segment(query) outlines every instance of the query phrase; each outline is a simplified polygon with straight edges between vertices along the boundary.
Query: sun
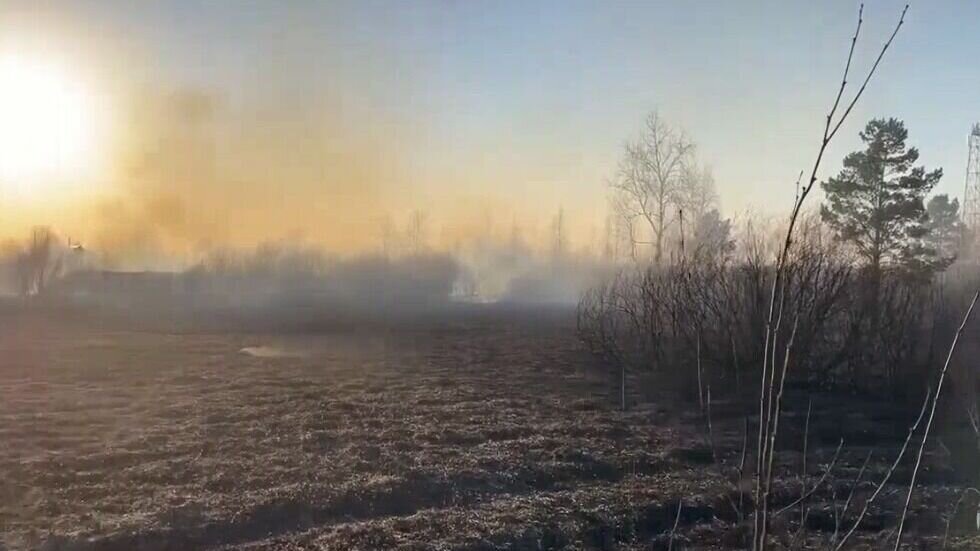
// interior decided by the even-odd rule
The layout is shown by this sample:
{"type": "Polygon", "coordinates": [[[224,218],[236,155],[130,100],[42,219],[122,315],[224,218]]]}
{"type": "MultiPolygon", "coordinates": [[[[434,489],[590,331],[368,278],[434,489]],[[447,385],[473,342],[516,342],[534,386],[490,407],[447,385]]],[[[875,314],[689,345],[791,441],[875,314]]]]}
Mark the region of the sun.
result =
{"type": "Polygon", "coordinates": [[[64,190],[70,186],[76,186],[91,170],[96,160],[99,146],[97,111],[93,95],[63,67],[22,56],[0,54],[0,191],[35,197],[64,190]]]}

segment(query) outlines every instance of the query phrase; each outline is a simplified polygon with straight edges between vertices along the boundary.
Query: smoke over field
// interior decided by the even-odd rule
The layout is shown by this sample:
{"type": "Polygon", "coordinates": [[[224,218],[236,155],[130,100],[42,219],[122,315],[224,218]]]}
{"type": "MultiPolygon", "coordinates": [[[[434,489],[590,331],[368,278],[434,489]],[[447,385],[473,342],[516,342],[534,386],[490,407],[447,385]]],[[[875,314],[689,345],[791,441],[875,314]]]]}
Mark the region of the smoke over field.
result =
{"type": "Polygon", "coordinates": [[[826,2],[444,2],[264,2],[3,0],[0,12],[0,551],[357,550],[844,550],[980,549],[980,311],[980,130],[976,74],[962,53],[980,51],[976,5],[826,2]]]}

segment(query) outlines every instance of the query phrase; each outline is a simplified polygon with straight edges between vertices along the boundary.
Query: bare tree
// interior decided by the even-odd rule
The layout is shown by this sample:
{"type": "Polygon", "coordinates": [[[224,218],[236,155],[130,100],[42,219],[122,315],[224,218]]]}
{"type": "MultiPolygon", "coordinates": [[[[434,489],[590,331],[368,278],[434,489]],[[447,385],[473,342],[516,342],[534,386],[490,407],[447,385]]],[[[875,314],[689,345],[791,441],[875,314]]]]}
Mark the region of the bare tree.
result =
{"type": "Polygon", "coordinates": [[[632,229],[637,220],[643,225],[649,241],[641,241],[636,232],[631,237],[633,244],[652,244],[654,260],[659,264],[663,258],[665,237],[669,228],[676,219],[682,202],[683,190],[687,180],[685,173],[693,163],[694,146],[682,130],[671,126],[655,112],[647,116],[642,134],[638,139],[627,144],[616,176],[611,183],[615,197],[613,205],[617,212],[632,229]]]}
{"type": "Polygon", "coordinates": [[[398,232],[390,217],[386,215],[379,222],[379,229],[381,245],[382,255],[389,258],[395,251],[397,247],[398,236],[398,232]]]}
{"type": "Polygon", "coordinates": [[[683,209],[688,221],[692,224],[697,224],[701,218],[714,209],[718,208],[718,199],[713,172],[709,166],[690,162],[683,167],[682,184],[678,191],[678,203],[683,209]]]}
{"type": "Polygon", "coordinates": [[[554,258],[561,258],[564,254],[566,243],[564,213],[564,208],[559,208],[558,212],[554,218],[552,224],[553,239],[552,250],[554,258]]]}
{"type": "Polygon", "coordinates": [[[636,219],[631,206],[631,198],[626,194],[615,190],[610,199],[610,208],[612,212],[613,220],[612,230],[614,235],[616,250],[622,247],[627,257],[635,263],[638,258],[638,245],[636,219]]]}
{"type": "Polygon", "coordinates": [[[409,245],[413,254],[417,255],[422,253],[426,247],[426,238],[428,217],[424,211],[417,209],[410,213],[406,234],[407,234],[409,245]]]}
{"type": "Polygon", "coordinates": [[[18,254],[15,264],[20,293],[24,296],[40,295],[44,292],[46,285],[51,278],[57,275],[61,267],[60,258],[55,254],[56,238],[52,231],[46,227],[36,227],[31,230],[31,235],[23,250],[18,254]]]}

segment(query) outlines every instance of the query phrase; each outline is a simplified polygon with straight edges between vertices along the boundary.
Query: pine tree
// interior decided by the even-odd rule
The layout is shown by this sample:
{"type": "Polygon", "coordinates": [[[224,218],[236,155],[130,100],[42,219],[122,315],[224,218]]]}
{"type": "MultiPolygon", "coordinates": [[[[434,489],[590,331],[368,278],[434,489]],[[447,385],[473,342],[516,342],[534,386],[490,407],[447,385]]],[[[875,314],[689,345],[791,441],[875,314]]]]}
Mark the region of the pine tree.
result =
{"type": "Polygon", "coordinates": [[[925,254],[919,256],[920,260],[931,261],[922,269],[931,271],[944,270],[957,259],[965,234],[965,226],[960,217],[959,208],[959,203],[957,199],[950,200],[946,194],[940,194],[931,198],[926,205],[927,219],[922,244],[925,254]]]}
{"type": "Polygon", "coordinates": [[[895,118],[871,120],[860,134],[866,149],[845,156],[842,172],[820,185],[827,196],[821,211],[822,218],[830,225],[839,241],[852,244],[875,278],[879,277],[883,269],[932,270],[941,267],[936,250],[923,245],[923,240],[929,229],[924,199],[942,177],[941,168],[928,172],[922,166],[914,166],[920,156],[917,149],[906,145],[908,132],[903,122],[895,118]]]}

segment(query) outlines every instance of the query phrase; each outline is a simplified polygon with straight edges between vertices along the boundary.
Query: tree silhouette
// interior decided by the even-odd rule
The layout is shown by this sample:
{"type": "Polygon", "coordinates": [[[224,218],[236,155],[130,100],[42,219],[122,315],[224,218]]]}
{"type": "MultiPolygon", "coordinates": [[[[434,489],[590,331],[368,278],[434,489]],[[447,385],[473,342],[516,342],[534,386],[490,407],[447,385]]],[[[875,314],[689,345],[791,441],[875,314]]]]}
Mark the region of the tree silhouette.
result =
{"type": "Polygon", "coordinates": [[[927,173],[925,168],[913,166],[919,158],[918,149],[906,145],[908,132],[903,122],[895,118],[871,120],[859,135],[866,146],[864,150],[851,153],[844,159],[842,172],[822,184],[827,199],[821,210],[822,217],[833,229],[838,240],[853,245],[877,280],[884,268],[931,269],[941,266],[936,251],[924,246],[922,239],[928,231],[928,214],[923,200],[943,176],[940,168],[927,173]]]}
{"type": "Polygon", "coordinates": [[[53,232],[47,227],[36,227],[31,230],[31,236],[15,260],[15,268],[19,291],[22,296],[42,295],[50,279],[59,275],[62,267],[61,258],[55,254],[57,239],[53,232]]]}
{"type": "MultiPolygon", "coordinates": [[[[633,250],[631,256],[636,257],[636,244],[652,245],[654,262],[659,263],[663,261],[667,232],[678,219],[687,197],[699,195],[689,193],[691,185],[704,183],[700,179],[711,174],[705,170],[695,169],[695,146],[682,130],[669,124],[655,112],[647,116],[643,130],[638,138],[627,143],[616,177],[610,182],[613,192],[613,208],[626,226],[633,250]]],[[[700,198],[705,203],[700,210],[707,210],[707,203],[710,199],[710,186],[706,184],[700,198]]]]}
{"type": "Polygon", "coordinates": [[[926,205],[927,219],[925,226],[925,232],[920,247],[916,247],[922,252],[916,258],[908,259],[907,262],[929,262],[918,270],[928,273],[937,270],[943,270],[956,260],[965,234],[965,226],[960,217],[959,208],[959,203],[957,199],[950,200],[946,194],[940,194],[931,198],[926,205]]]}

